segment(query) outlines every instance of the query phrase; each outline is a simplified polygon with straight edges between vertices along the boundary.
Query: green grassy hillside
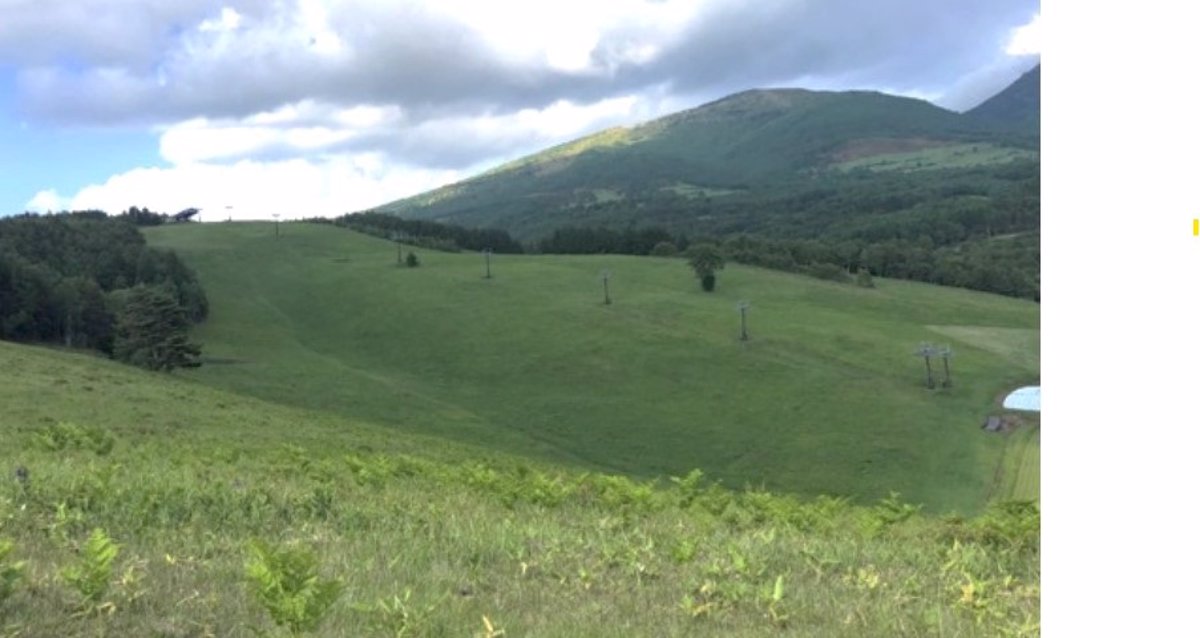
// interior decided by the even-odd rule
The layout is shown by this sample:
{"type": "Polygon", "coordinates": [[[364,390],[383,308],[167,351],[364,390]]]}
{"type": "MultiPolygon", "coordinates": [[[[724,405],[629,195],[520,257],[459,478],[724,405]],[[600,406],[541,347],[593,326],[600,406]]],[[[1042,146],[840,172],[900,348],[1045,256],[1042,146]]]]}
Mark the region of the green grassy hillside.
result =
{"type": "MultiPolygon", "coordinates": [[[[728,493],[693,475],[653,486],[613,476],[572,472],[333,413],[284,406],[87,356],[0,342],[0,469],[0,628],[5,636],[284,636],[289,618],[306,636],[373,636],[1036,636],[1039,631],[1039,526],[1037,509],[1026,504],[998,505],[977,519],[933,518],[894,498],[858,507],[836,499],[801,500],[759,491],[728,493]]],[[[263,254],[271,247],[243,231],[267,231],[260,226],[220,230],[178,227],[162,233],[176,243],[223,238],[232,269],[250,244],[263,254]]],[[[323,263],[358,244],[352,237],[306,237],[291,227],[292,252],[323,263]]],[[[224,350],[280,383],[304,383],[268,368],[302,356],[283,347],[272,361],[248,340],[224,350]]],[[[261,274],[242,271],[246,303],[268,303],[252,283],[261,274]]],[[[306,335],[264,330],[261,335],[283,345],[306,335]]],[[[210,337],[239,309],[215,317],[210,337]]],[[[229,308],[229,299],[218,293],[213,309],[229,308]]],[[[325,372],[319,365],[296,375],[325,372]]]]}
{"type": "Polygon", "coordinates": [[[1003,437],[981,433],[979,425],[1009,387],[1037,379],[1038,306],[1031,303],[954,289],[882,280],[877,289],[864,289],[734,265],[720,273],[716,294],[703,293],[682,260],[652,258],[493,256],[494,279],[484,280],[480,255],[423,252],[420,269],[396,268],[394,244],[325,225],[286,224],[281,240],[263,223],[164,226],[146,231],[152,245],[174,248],[197,273],[210,298],[211,316],[194,336],[204,344],[208,364],[180,376],[269,401],[394,427],[397,438],[419,432],[582,468],[650,478],[698,469],[734,488],[752,484],[804,495],[842,495],[868,503],[895,491],[933,511],[978,512],[993,489],[1006,448],[1003,437]],[[922,340],[951,344],[955,350],[953,389],[931,392],[923,388],[924,366],[911,352],[922,340]],[[750,300],[750,342],[739,342],[735,302],[750,300]],[[602,305],[599,271],[613,271],[614,305],[602,305]]]}

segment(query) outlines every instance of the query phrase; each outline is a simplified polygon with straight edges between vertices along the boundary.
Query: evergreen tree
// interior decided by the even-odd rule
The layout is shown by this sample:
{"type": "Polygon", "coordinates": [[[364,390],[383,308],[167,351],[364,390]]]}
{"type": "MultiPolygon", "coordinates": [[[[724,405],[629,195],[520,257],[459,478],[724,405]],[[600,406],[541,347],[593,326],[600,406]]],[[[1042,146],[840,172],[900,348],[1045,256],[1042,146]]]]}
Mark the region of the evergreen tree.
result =
{"type": "Polygon", "coordinates": [[[117,317],[116,332],[113,349],[114,358],[149,369],[169,371],[177,367],[198,367],[199,346],[187,340],[187,314],[172,295],[157,286],[138,285],[125,292],[117,317]]]}

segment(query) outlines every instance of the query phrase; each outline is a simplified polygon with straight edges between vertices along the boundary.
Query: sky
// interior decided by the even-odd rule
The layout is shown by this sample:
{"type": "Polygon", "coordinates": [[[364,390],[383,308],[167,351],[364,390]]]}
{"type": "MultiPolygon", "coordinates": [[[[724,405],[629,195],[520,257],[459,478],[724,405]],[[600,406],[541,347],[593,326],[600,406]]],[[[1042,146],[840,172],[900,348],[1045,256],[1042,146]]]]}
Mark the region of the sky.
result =
{"type": "Polygon", "coordinates": [[[608,127],[638,123],[750,88],[870,89],[916,97],[962,111],[1000,90],[1040,61],[1040,4],[1023,0],[588,0],[431,1],[309,0],[236,1],[0,0],[0,214],[100,208],[113,214],[134,205],[165,213],[199,206],[206,221],[334,216],[375,206],[471,176],[503,162],[608,127]]]}

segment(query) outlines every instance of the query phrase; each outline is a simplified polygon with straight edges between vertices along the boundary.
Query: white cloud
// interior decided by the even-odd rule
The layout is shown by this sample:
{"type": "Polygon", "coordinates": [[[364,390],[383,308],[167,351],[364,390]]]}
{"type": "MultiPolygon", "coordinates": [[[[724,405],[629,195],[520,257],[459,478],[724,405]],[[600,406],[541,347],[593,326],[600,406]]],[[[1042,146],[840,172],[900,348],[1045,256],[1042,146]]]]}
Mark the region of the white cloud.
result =
{"type": "Polygon", "coordinates": [[[173,212],[189,207],[200,207],[204,221],[262,219],[270,219],[277,214],[286,219],[316,216],[334,216],[372,207],[395,198],[418,193],[462,178],[461,172],[432,170],[387,163],[378,153],[337,154],[318,158],[263,162],[245,160],[227,165],[198,162],[166,168],[138,168],[112,177],[102,184],[87,186],[71,199],[70,208],[120,211],[131,205],[144,206],[156,211],[173,212]]]}
{"type": "Polygon", "coordinates": [[[1005,51],[1009,56],[1017,56],[1040,55],[1041,51],[1041,17],[1040,12],[1028,23],[1013,30],[1005,51]]]}
{"type": "Polygon", "coordinates": [[[345,108],[309,100],[239,119],[196,118],[160,129],[160,155],[174,165],[266,157],[278,159],[368,149],[385,154],[391,162],[422,164],[445,168],[459,168],[506,156],[515,150],[531,151],[617,124],[625,124],[660,114],[661,102],[626,94],[583,105],[562,99],[540,109],[526,108],[514,112],[436,116],[413,123],[398,106],[361,105],[345,108]]]}
{"type": "Polygon", "coordinates": [[[254,152],[266,147],[278,138],[273,129],[242,126],[226,126],[216,125],[202,118],[188,121],[168,128],[161,136],[159,144],[161,157],[175,164],[182,164],[241,156],[254,152]]]}
{"type": "Polygon", "coordinates": [[[235,10],[225,6],[221,11],[220,17],[216,19],[210,19],[202,21],[198,26],[198,30],[202,32],[207,31],[231,31],[236,30],[241,23],[243,17],[235,10]]]}
{"type": "MultiPolygon", "coordinates": [[[[220,4],[197,0],[141,5],[130,0],[19,0],[0,22],[0,62],[18,68],[18,85],[26,111],[48,120],[93,124],[167,124],[195,118],[242,118],[308,98],[349,107],[358,104],[396,104],[413,116],[544,107],[559,99],[590,101],[670,83],[680,92],[722,94],[802,76],[837,77],[859,73],[857,89],[907,85],[930,93],[988,61],[979,52],[1013,38],[1012,28],[1036,13],[1036,0],[913,0],[901,4],[837,0],[762,0],[751,7],[738,0],[515,0],[503,3],[445,0],[396,3],[377,0],[227,0],[220,4]]],[[[1030,51],[1037,31],[1036,19],[1016,35],[1012,51],[1030,51]]]]}
{"type": "Polygon", "coordinates": [[[41,190],[25,204],[25,210],[33,212],[56,212],[65,209],[63,198],[53,189],[41,190]]]}
{"type": "Polygon", "coordinates": [[[1039,12],[1025,24],[1010,31],[1007,42],[1003,44],[1003,51],[996,54],[991,62],[980,66],[960,76],[938,94],[931,96],[933,103],[954,110],[965,111],[981,103],[1016,80],[1040,61],[1040,50],[1041,16],[1039,12]]]}
{"type": "MultiPolygon", "coordinates": [[[[136,168],[80,190],[74,197],[52,200],[77,209],[88,208],[115,211],[135,205],[166,212],[194,206],[215,212],[211,219],[225,218],[225,206],[232,206],[232,215],[239,219],[265,219],[276,213],[285,218],[337,215],[367,208],[443,185],[506,159],[611,126],[658,115],[662,109],[676,107],[672,102],[643,99],[629,94],[583,105],[561,100],[543,109],[522,109],[517,112],[429,119],[412,124],[396,106],[358,105],[347,109],[307,100],[240,119],[195,118],[160,130],[160,155],[172,165],[164,168],[136,168]]],[[[50,192],[39,193],[40,202],[50,202],[50,192]]]]}
{"type": "Polygon", "coordinates": [[[897,88],[908,95],[939,96],[942,103],[967,103],[1013,69],[993,63],[996,56],[1027,64],[1026,52],[1038,49],[1038,16],[1020,29],[1010,29],[1036,12],[1036,0],[916,0],[906,3],[871,3],[870,10],[839,0],[764,0],[750,8],[738,0],[514,0],[505,4],[449,0],[396,3],[379,0],[190,0],[145,4],[130,0],[1,0],[6,9],[0,24],[0,64],[15,68],[22,110],[34,119],[88,126],[153,126],[166,167],[133,169],[58,200],[73,205],[118,210],[134,204],[165,210],[196,205],[207,195],[234,204],[238,214],[330,215],[376,205],[517,156],[610,126],[643,121],[742,89],[784,83],[803,76],[816,85],[846,82],[845,88],[897,88]]]}
{"type": "Polygon", "coordinates": [[[593,74],[611,70],[612,66],[622,62],[642,64],[651,61],[664,41],[676,39],[687,25],[700,15],[705,5],[714,3],[697,0],[666,0],[659,2],[645,2],[641,0],[610,0],[603,2],[562,2],[558,0],[514,0],[502,3],[481,3],[471,0],[443,0],[437,4],[447,19],[464,25],[486,44],[494,54],[511,63],[526,64],[574,74],[593,74]],[[622,34],[618,55],[600,59],[597,49],[605,39],[617,33],[622,34]]]}
{"type": "Polygon", "coordinates": [[[204,161],[237,159],[266,154],[278,156],[300,156],[313,151],[327,150],[354,140],[377,136],[399,129],[403,114],[398,107],[365,105],[348,108],[339,108],[307,100],[240,119],[218,119],[196,118],[161,129],[160,152],[163,158],[174,164],[204,161]]]}
{"type": "Polygon", "coordinates": [[[345,44],[337,32],[330,27],[328,12],[324,3],[319,0],[298,0],[298,25],[302,32],[308,35],[310,48],[318,54],[330,56],[340,54],[345,48],[345,44]]]}
{"type": "Polygon", "coordinates": [[[521,149],[533,151],[548,145],[566,141],[614,125],[631,123],[647,108],[653,108],[636,95],[609,98],[592,104],[582,105],[561,99],[542,109],[523,109],[510,113],[440,118],[423,121],[401,135],[400,147],[423,148],[442,148],[493,149],[493,155],[502,154],[508,149],[521,149]]]}

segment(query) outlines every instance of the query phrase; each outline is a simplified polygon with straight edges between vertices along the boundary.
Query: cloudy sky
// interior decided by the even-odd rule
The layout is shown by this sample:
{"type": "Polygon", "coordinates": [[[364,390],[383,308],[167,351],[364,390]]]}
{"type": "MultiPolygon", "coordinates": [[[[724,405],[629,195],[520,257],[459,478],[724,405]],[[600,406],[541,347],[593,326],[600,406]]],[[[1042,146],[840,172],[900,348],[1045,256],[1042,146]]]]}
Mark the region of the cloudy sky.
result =
{"type": "Polygon", "coordinates": [[[328,216],[359,210],[467,177],[501,162],[609,126],[636,123],[748,88],[792,86],[826,89],[873,89],[920,97],[959,111],[977,103],[1037,63],[1040,53],[1039,2],[1023,0],[536,0],[483,1],[239,0],[0,0],[0,213],[92,208],[116,212],[133,205],[171,212],[190,206],[203,207],[208,219],[328,216]]]}

